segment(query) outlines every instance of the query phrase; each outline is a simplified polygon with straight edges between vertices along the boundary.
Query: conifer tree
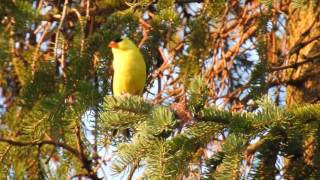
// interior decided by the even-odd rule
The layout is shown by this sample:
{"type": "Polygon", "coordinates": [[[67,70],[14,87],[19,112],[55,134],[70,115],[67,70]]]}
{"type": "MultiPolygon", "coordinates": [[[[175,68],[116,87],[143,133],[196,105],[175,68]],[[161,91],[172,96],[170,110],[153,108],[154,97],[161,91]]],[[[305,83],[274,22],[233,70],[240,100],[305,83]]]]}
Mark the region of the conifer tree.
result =
{"type": "Polygon", "coordinates": [[[319,144],[320,120],[320,84],[319,80],[320,40],[320,0],[286,0],[242,0],[80,0],[0,0],[0,9],[0,179],[95,179],[118,178],[136,179],[140,178],[157,179],[320,179],[320,148],[319,144]],[[140,47],[148,68],[148,77],[143,97],[131,96],[112,97],[112,54],[107,45],[114,38],[123,35],[129,37],[140,47]]]}

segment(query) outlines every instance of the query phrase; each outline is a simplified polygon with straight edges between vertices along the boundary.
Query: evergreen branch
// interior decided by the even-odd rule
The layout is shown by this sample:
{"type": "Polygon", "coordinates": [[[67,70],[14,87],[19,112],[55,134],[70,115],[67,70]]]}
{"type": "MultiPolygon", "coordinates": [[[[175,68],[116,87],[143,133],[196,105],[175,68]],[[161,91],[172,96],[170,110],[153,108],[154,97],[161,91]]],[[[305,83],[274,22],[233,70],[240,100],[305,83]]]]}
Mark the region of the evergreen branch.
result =
{"type": "MultiPolygon", "coordinates": [[[[89,15],[91,16],[98,15],[107,15],[111,14],[116,11],[121,11],[130,8],[130,6],[126,3],[120,3],[120,5],[115,8],[110,6],[104,8],[92,7],[94,8],[89,8],[89,15]]],[[[203,0],[177,0],[174,2],[178,4],[195,3],[201,3],[205,1],[203,0]]],[[[79,12],[82,14],[84,14],[86,10],[83,10],[79,12]]],[[[156,1],[154,1],[154,2],[150,4],[154,4],[158,2],[156,1]]]]}
{"type": "Polygon", "coordinates": [[[80,160],[83,166],[87,171],[88,172],[87,176],[95,180],[99,180],[99,179],[93,171],[91,165],[91,160],[87,159],[86,157],[82,157],[81,153],[76,149],[64,143],[55,141],[56,140],[49,140],[31,141],[27,142],[23,141],[17,141],[0,137],[0,142],[2,142],[10,144],[10,145],[22,147],[23,146],[35,146],[52,145],[56,147],[60,147],[64,149],[72,154],[80,160]]]}
{"type": "Polygon", "coordinates": [[[8,146],[6,150],[5,150],[3,154],[2,152],[2,155],[0,157],[0,162],[2,163],[6,155],[10,150],[12,146],[8,146]]]}
{"type": "Polygon", "coordinates": [[[80,12],[75,8],[71,8],[70,12],[74,12],[76,15],[78,19],[80,26],[81,31],[79,32],[81,32],[81,36],[80,51],[80,57],[84,56],[83,55],[84,49],[85,37],[84,26],[87,24],[83,22],[80,12]]]}
{"type": "Polygon", "coordinates": [[[80,128],[77,124],[75,132],[76,136],[77,148],[79,150],[77,150],[79,153],[79,158],[82,162],[83,161],[85,160],[85,156],[83,146],[82,140],[81,139],[80,128]]]}
{"type": "Polygon", "coordinates": [[[263,137],[263,138],[258,141],[258,142],[251,144],[248,145],[245,152],[245,157],[248,163],[249,160],[257,151],[266,141],[267,140],[266,137],[263,137]]]}
{"type": "Polygon", "coordinates": [[[205,1],[203,0],[176,0],[175,2],[179,4],[188,3],[201,3],[205,1]]]}
{"type": "Polygon", "coordinates": [[[221,164],[219,166],[215,173],[216,178],[219,179],[240,179],[241,174],[240,169],[241,163],[243,156],[242,152],[243,152],[244,148],[245,150],[247,139],[241,136],[236,136],[235,134],[231,134],[226,140],[222,146],[222,152],[224,153],[224,157],[221,164]]]}
{"type": "Polygon", "coordinates": [[[63,7],[63,10],[59,25],[58,26],[58,27],[55,39],[55,45],[54,47],[55,53],[54,55],[57,62],[58,60],[58,43],[60,32],[62,28],[66,15],[68,3],[69,3],[68,0],[65,0],[63,7]]]}
{"type": "Polygon", "coordinates": [[[23,141],[17,141],[9,139],[7,139],[0,137],[0,142],[8,143],[9,144],[15,146],[37,146],[48,145],[52,145],[58,147],[60,147],[64,149],[72,154],[77,157],[80,157],[78,151],[70,146],[64,143],[55,141],[54,140],[50,140],[32,141],[27,142],[23,141]]]}
{"type": "MultiPolygon", "coordinates": [[[[39,59],[39,54],[40,48],[42,44],[47,36],[49,29],[51,25],[51,22],[47,22],[44,26],[44,29],[40,38],[35,48],[34,55],[33,53],[33,58],[31,66],[32,70],[32,73],[35,73],[36,69],[36,65],[39,59]]],[[[36,31],[35,34],[37,34],[36,31]]]]}
{"type": "Polygon", "coordinates": [[[14,27],[15,21],[14,17],[11,17],[8,25],[9,35],[9,40],[10,54],[12,61],[12,63],[15,75],[17,76],[19,83],[21,83],[21,86],[24,86],[26,82],[25,82],[26,80],[24,76],[23,78],[23,70],[24,70],[19,63],[19,60],[16,55],[15,40],[15,31],[14,27]]]}

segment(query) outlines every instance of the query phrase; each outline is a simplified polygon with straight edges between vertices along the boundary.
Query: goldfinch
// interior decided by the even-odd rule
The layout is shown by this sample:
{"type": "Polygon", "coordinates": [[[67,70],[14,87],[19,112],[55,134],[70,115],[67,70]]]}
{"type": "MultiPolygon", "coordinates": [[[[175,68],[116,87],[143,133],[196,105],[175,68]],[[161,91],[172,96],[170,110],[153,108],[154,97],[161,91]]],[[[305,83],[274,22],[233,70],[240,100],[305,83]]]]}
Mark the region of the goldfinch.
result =
{"type": "Polygon", "coordinates": [[[114,40],[109,43],[109,47],[111,48],[113,56],[113,60],[112,65],[114,70],[113,79],[113,96],[117,96],[129,94],[130,95],[141,95],[143,91],[145,85],[146,79],[146,65],[142,55],[138,47],[128,38],[124,37],[125,38],[119,38],[114,40]]]}

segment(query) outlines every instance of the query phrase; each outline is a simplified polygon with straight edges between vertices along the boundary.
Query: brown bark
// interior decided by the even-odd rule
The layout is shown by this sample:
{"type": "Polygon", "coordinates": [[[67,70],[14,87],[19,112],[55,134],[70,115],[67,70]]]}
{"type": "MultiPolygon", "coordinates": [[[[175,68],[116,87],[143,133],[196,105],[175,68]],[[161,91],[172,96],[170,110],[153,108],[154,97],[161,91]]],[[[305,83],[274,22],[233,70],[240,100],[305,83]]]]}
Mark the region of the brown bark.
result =
{"type": "MultiPolygon", "coordinates": [[[[308,62],[308,57],[310,57],[318,54],[320,50],[320,28],[319,13],[320,9],[319,5],[315,6],[310,4],[308,7],[302,8],[297,8],[292,5],[289,8],[288,33],[289,33],[288,44],[289,51],[288,54],[288,64],[293,64],[306,61],[306,63],[303,63],[295,68],[287,69],[284,74],[284,80],[292,80],[298,83],[287,85],[286,98],[286,103],[288,107],[296,104],[307,103],[315,103],[319,101],[320,95],[320,56],[314,56],[317,57],[308,62]]],[[[310,134],[308,135],[304,134],[298,137],[294,137],[287,142],[292,143],[296,146],[295,150],[288,150],[285,161],[286,175],[285,174],[286,179],[306,178],[312,176],[316,169],[315,159],[314,156],[316,149],[316,134],[310,134]]]]}
{"type": "MultiPolygon", "coordinates": [[[[293,64],[297,62],[305,61],[307,57],[317,54],[320,50],[320,34],[319,7],[315,7],[310,5],[308,8],[304,8],[298,9],[293,7],[289,8],[289,12],[288,31],[289,31],[288,48],[290,49],[289,54],[289,64],[293,64]]],[[[293,80],[297,80],[301,79],[300,83],[295,84],[287,86],[287,91],[286,102],[288,106],[299,103],[312,103],[318,101],[320,96],[320,57],[318,57],[310,62],[302,65],[294,69],[290,69],[285,72],[285,79],[293,80]]]]}

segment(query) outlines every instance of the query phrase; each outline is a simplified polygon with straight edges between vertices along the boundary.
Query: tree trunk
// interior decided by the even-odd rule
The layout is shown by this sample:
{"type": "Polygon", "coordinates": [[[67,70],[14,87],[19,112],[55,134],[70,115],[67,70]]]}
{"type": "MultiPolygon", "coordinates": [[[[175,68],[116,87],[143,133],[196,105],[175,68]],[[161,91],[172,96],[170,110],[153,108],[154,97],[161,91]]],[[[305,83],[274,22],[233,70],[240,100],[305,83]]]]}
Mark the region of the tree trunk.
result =
{"type": "Polygon", "coordinates": [[[311,61],[299,66],[295,69],[291,69],[287,70],[284,78],[290,83],[287,87],[287,91],[286,102],[288,106],[299,103],[313,103],[319,101],[320,93],[320,47],[320,32],[319,7],[310,5],[308,8],[301,8],[299,9],[292,7],[289,8],[289,14],[288,29],[289,33],[288,42],[288,48],[290,51],[289,64],[293,64],[298,62],[311,61]]]}
{"type": "MultiPolygon", "coordinates": [[[[284,74],[284,79],[288,82],[286,94],[286,103],[288,107],[296,104],[307,103],[315,103],[319,101],[320,95],[320,26],[319,13],[320,9],[318,3],[317,5],[310,3],[308,7],[301,8],[297,8],[291,3],[289,10],[288,31],[289,35],[288,38],[289,60],[288,64],[294,64],[298,62],[306,62],[296,67],[298,68],[288,69],[284,74]]],[[[287,143],[296,146],[295,150],[288,150],[285,161],[286,175],[286,179],[293,179],[310,177],[315,175],[314,173],[318,166],[318,162],[315,157],[315,152],[319,151],[316,139],[316,133],[306,135],[305,134],[298,137],[289,137],[287,143]]]]}

